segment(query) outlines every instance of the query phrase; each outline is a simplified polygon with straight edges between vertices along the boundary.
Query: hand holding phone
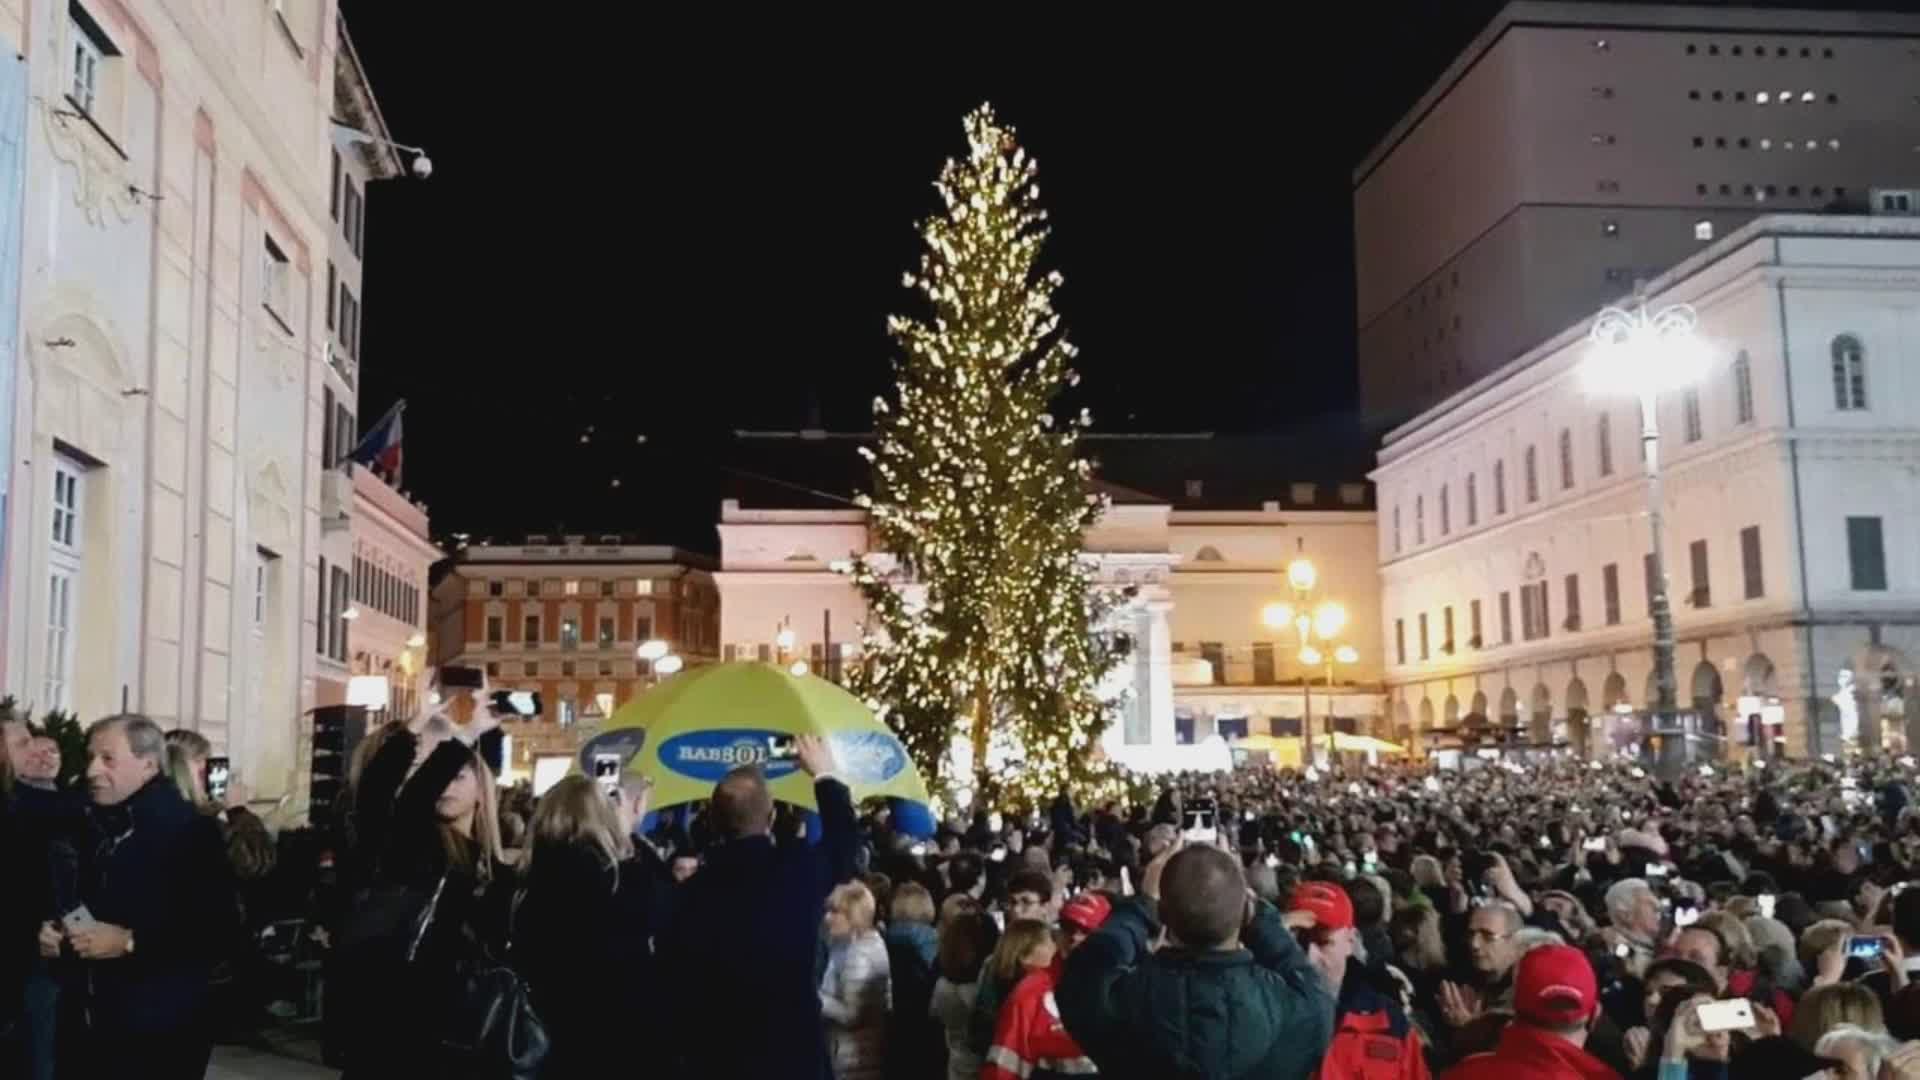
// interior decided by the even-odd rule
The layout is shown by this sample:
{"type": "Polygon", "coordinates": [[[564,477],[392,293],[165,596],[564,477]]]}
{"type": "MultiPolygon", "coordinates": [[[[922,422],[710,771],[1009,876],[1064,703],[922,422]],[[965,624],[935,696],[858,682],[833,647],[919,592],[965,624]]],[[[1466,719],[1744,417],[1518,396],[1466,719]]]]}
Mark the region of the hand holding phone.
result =
{"type": "Polygon", "coordinates": [[[85,905],[81,903],[61,917],[61,924],[65,932],[70,935],[93,925],[97,922],[85,905]]]}
{"type": "Polygon", "coordinates": [[[1756,1025],[1751,1003],[1744,998],[1730,1000],[1699,1003],[1696,1014],[1701,1032],[1708,1033],[1750,1029],[1756,1025]]]}
{"type": "Polygon", "coordinates": [[[1885,949],[1885,941],[1878,936],[1860,935],[1849,936],[1846,948],[1846,955],[1850,958],[1855,958],[1868,961],[1877,961],[1885,949]]]}

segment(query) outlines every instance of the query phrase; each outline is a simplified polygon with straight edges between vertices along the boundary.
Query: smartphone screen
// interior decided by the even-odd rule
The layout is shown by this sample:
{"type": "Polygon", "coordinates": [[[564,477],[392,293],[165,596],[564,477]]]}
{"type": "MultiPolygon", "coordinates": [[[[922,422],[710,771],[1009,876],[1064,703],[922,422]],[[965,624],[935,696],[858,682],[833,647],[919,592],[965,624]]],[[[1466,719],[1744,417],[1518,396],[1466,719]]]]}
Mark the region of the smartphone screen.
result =
{"type": "Polygon", "coordinates": [[[1750,1002],[1743,998],[1702,1004],[1698,1007],[1697,1014],[1703,1032],[1715,1032],[1747,1029],[1754,1026],[1754,1019],[1750,1002]]]}
{"type": "Polygon", "coordinates": [[[1773,894],[1761,894],[1757,899],[1759,910],[1762,916],[1770,919],[1774,917],[1776,898],[1773,894]]]}
{"type": "Polygon", "coordinates": [[[789,760],[797,757],[797,750],[794,737],[786,735],[773,735],[767,737],[769,760],[774,761],[789,760]]]}
{"type": "Polygon", "coordinates": [[[230,778],[230,759],[225,756],[208,758],[206,785],[209,799],[215,803],[223,803],[226,797],[230,778]]]}
{"type": "Polygon", "coordinates": [[[1587,839],[1583,844],[1583,850],[1590,852],[1605,852],[1607,844],[1605,837],[1587,839]]]}
{"type": "Polygon", "coordinates": [[[539,715],[541,711],[541,695],[536,691],[521,691],[499,690],[491,694],[491,704],[495,713],[504,713],[526,717],[539,715]]]}
{"type": "Polygon", "coordinates": [[[1847,956],[1866,960],[1874,960],[1880,957],[1884,949],[1884,941],[1877,937],[1856,935],[1849,938],[1846,950],[1847,956]]]}

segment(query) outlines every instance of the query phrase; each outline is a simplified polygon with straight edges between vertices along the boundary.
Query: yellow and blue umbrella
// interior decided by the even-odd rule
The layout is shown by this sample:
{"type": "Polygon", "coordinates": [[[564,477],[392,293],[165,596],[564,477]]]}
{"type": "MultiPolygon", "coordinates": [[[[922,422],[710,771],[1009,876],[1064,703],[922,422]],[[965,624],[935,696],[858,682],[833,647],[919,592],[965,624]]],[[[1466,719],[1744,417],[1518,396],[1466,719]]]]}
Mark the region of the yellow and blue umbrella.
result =
{"type": "Polygon", "coordinates": [[[581,748],[582,772],[595,776],[617,757],[628,771],[652,779],[654,810],[710,798],[715,784],[736,766],[760,765],[775,799],[816,811],[812,783],[786,751],[795,736],[811,733],[828,739],[835,753],[835,776],[847,784],[856,800],[883,796],[896,801],[897,826],[924,836],[932,825],[925,785],[903,744],[857,697],[827,680],[759,662],[732,662],[690,669],[675,675],[617,709],[600,734],[581,748]]]}

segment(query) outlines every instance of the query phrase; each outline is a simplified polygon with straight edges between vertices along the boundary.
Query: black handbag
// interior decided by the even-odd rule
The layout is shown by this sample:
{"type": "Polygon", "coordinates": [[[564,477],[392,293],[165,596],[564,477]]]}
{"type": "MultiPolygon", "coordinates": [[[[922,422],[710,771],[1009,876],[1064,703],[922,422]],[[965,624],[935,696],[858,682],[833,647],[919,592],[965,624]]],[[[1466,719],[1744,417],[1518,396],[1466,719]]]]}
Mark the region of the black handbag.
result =
{"type": "MultiPolygon", "coordinates": [[[[533,1008],[523,980],[509,966],[496,960],[482,943],[463,933],[467,953],[455,963],[454,982],[443,1013],[442,1045],[469,1065],[467,1075],[504,1080],[536,1080],[551,1049],[549,1033],[533,1008]]],[[[407,958],[412,962],[435,917],[446,882],[444,875],[428,904],[407,958]]]]}

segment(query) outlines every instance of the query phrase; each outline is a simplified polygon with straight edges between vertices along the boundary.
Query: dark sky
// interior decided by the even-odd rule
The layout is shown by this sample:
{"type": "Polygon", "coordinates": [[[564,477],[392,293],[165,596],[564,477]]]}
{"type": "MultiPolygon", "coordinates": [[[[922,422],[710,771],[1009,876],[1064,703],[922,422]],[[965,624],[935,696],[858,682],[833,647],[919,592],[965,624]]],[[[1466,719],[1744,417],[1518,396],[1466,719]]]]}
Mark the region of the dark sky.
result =
{"type": "Polygon", "coordinates": [[[948,19],[982,24],[976,35],[886,17],[856,25],[771,21],[742,9],[730,21],[678,27],[631,15],[588,27],[575,18],[447,19],[441,4],[343,0],[347,20],[395,139],[431,150],[432,179],[383,181],[370,195],[361,406],[364,424],[405,397],[407,486],[430,503],[435,532],[504,536],[539,530],[620,531],[712,551],[728,431],[802,426],[815,406],[828,429],[866,430],[872,397],[891,388],[885,316],[910,304],[900,276],[918,261],[916,222],[935,207],[931,182],[944,158],[963,152],[960,116],[989,99],[1036,159],[1055,232],[1042,261],[1066,275],[1056,304],[1082,353],[1085,401],[1104,430],[1284,431],[1291,421],[1352,409],[1355,388],[1349,175],[1353,166],[1499,6],[1498,0],[1351,3],[1316,22],[1109,19],[1056,33],[953,10],[948,19]]]}

